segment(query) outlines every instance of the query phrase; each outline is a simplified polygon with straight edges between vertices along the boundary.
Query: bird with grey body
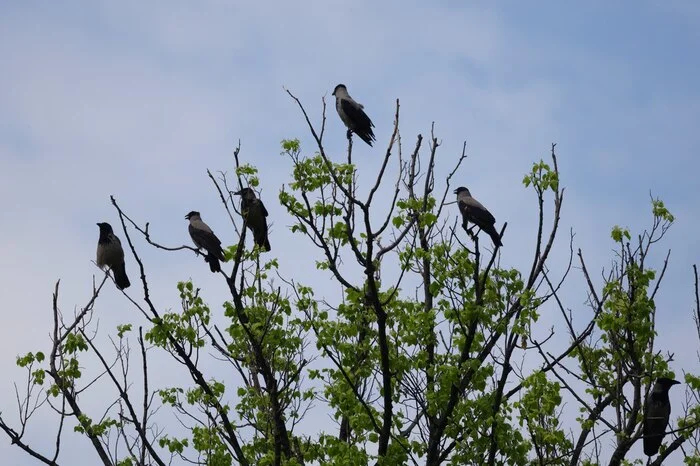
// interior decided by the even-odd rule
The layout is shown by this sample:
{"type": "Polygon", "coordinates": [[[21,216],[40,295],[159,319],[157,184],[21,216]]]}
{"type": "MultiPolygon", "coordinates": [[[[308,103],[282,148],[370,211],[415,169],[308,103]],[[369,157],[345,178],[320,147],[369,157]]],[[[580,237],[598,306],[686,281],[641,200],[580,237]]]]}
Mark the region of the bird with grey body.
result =
{"type": "Polygon", "coordinates": [[[256,195],[252,188],[246,187],[233,194],[241,196],[241,214],[247,226],[253,234],[254,239],[254,243],[265,251],[271,250],[268,234],[268,227],[266,218],[268,213],[262,201],[256,195]]]}
{"type": "Polygon", "coordinates": [[[671,410],[669,395],[669,391],[672,386],[681,383],[673,379],[662,377],[656,381],[649,395],[645,405],[645,411],[643,425],[643,443],[644,453],[648,456],[652,456],[657,454],[661,444],[669,421],[671,410]]]}
{"type": "Polygon", "coordinates": [[[185,217],[189,222],[189,233],[193,242],[198,249],[203,249],[207,251],[207,255],[205,257],[205,261],[209,263],[211,272],[215,273],[221,271],[220,262],[225,262],[224,252],[221,246],[221,242],[208,225],[202,221],[199,211],[191,211],[185,217]]]}
{"type": "Polygon", "coordinates": [[[109,267],[112,271],[114,275],[114,280],[118,289],[122,290],[130,286],[130,282],[126,273],[125,268],[124,252],[120,241],[116,235],[114,235],[112,227],[108,222],[96,223],[100,230],[96,254],[96,263],[101,268],[109,267]]]}
{"type": "Polygon", "coordinates": [[[495,227],[495,218],[481,203],[472,197],[469,190],[465,187],[459,187],[454,192],[457,196],[457,202],[463,221],[463,228],[469,233],[468,222],[471,222],[485,232],[490,236],[495,247],[502,246],[501,238],[495,227]]]}
{"type": "Polygon", "coordinates": [[[341,119],[348,129],[347,136],[349,140],[353,131],[356,134],[371,147],[375,137],[372,129],[374,125],[364,111],[364,106],[356,101],[348,94],[345,84],[338,84],[335,88],[332,95],[336,97],[336,109],[341,119]]]}

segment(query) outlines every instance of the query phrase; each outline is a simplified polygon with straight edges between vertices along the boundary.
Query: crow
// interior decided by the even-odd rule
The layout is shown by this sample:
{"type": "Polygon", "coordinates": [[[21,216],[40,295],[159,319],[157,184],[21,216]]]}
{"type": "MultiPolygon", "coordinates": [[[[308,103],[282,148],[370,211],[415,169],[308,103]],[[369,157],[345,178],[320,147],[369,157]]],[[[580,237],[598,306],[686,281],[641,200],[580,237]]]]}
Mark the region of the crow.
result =
{"type": "Polygon", "coordinates": [[[220,265],[219,261],[225,262],[224,252],[221,246],[221,242],[216,236],[208,225],[201,220],[200,212],[195,211],[191,211],[184,217],[190,221],[188,229],[192,240],[198,249],[205,249],[207,253],[205,260],[209,263],[211,272],[215,273],[221,271],[220,265]]]}
{"type": "Polygon", "coordinates": [[[271,250],[268,234],[268,227],[266,218],[268,213],[262,201],[256,195],[252,188],[246,187],[233,194],[241,196],[241,210],[242,216],[247,226],[253,234],[254,239],[254,243],[265,251],[271,250]]]}
{"type": "Polygon", "coordinates": [[[668,424],[671,411],[671,407],[669,397],[669,391],[672,386],[681,383],[673,379],[662,377],[657,380],[652,389],[646,402],[643,429],[643,441],[644,453],[648,456],[657,455],[664,436],[665,430],[668,424]]]}
{"type": "Polygon", "coordinates": [[[463,219],[463,228],[468,231],[468,222],[472,222],[490,236],[495,247],[500,247],[502,244],[499,234],[495,228],[495,218],[481,203],[472,197],[469,190],[465,187],[459,187],[454,192],[457,196],[458,206],[463,219]]]}
{"type": "Polygon", "coordinates": [[[96,256],[96,263],[101,268],[109,267],[113,272],[114,276],[114,280],[118,289],[122,290],[130,286],[130,282],[126,273],[125,268],[124,252],[118,237],[114,235],[112,227],[108,222],[96,223],[100,230],[100,235],[98,241],[96,256]]]}
{"type": "Polygon", "coordinates": [[[338,84],[335,88],[332,95],[336,97],[336,109],[341,119],[348,129],[347,136],[349,140],[353,131],[356,134],[371,147],[375,137],[372,129],[374,125],[363,109],[363,105],[358,103],[348,94],[345,84],[338,84]]]}

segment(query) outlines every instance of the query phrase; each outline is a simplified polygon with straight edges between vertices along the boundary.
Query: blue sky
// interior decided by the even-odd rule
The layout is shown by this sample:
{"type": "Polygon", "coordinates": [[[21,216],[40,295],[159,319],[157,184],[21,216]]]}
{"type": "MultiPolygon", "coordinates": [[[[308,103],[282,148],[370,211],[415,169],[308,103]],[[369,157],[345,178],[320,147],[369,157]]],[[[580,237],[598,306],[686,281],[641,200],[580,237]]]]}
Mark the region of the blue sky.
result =
{"type": "MultiPolygon", "coordinates": [[[[3,213],[0,234],[0,281],[5,321],[0,330],[0,370],[5,376],[0,388],[0,411],[14,414],[12,381],[23,375],[14,366],[14,357],[48,341],[51,293],[56,279],[62,280],[62,306],[66,313],[87,300],[95,267],[92,263],[98,232],[95,221],[118,222],[108,198],[113,193],[133,218],[152,223],[152,232],[166,244],[189,244],[184,214],[195,208],[226,243],[235,241],[204,170],[232,170],[232,150],[240,138],[243,158],[261,168],[262,194],[273,221],[271,243],[285,273],[301,270],[317,283],[328,283],[305,258],[315,253],[287,231],[291,221],[275,199],[288,178],[289,162],[280,156],[279,140],[297,136],[310,151],[312,142],[298,111],[282,89],[288,88],[301,98],[316,121],[320,119],[320,99],[342,81],[375,121],[378,142],[374,151],[358,143],[355,156],[366,173],[375,174],[379,155],[390,137],[394,99],[401,98],[403,139],[410,148],[417,133],[427,135],[434,120],[446,164],[455,159],[466,139],[470,156],[458,176],[501,222],[509,222],[502,259],[505,265],[522,266],[529,260],[534,224],[532,196],[520,183],[533,161],[547,156],[551,142],[557,142],[563,184],[567,187],[561,232],[572,227],[593,271],[610,265],[609,228],[616,223],[636,230],[650,223],[649,191],[662,198],[678,219],[662,246],[673,250],[666,283],[658,300],[660,345],[676,353],[676,374],[699,367],[694,352],[680,353],[695,335],[691,323],[691,265],[700,259],[700,188],[696,180],[700,165],[700,93],[700,6],[693,1],[579,2],[576,7],[560,2],[504,2],[497,6],[473,2],[246,2],[65,2],[2,2],[0,10],[0,207],[3,213]]],[[[155,294],[164,307],[177,307],[174,280],[192,278],[206,287],[212,276],[191,254],[164,254],[141,247],[150,265],[155,294]]],[[[133,315],[119,294],[110,288],[101,299],[100,318],[106,329],[133,315]]],[[[345,130],[330,108],[327,141],[331,153],[343,151],[345,130]]],[[[584,309],[581,276],[572,272],[568,307],[584,309]]],[[[0,454],[16,465],[34,464],[2,440],[0,454]]],[[[211,284],[207,297],[214,304],[226,299],[223,287],[211,284]]],[[[567,249],[563,234],[553,265],[562,263],[567,249]]],[[[135,263],[127,260],[127,270],[136,282],[135,263]]],[[[71,464],[94,464],[89,456],[71,464]]]]}

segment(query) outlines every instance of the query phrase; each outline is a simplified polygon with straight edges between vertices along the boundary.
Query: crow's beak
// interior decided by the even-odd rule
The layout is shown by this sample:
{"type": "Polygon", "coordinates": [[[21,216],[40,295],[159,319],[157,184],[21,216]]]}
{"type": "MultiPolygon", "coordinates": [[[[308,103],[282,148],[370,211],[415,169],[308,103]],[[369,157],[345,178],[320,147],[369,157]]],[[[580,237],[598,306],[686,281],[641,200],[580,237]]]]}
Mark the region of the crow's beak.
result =
{"type": "Polygon", "coordinates": [[[235,195],[240,195],[242,194],[242,190],[239,190],[239,191],[232,193],[235,195]]]}
{"type": "Polygon", "coordinates": [[[458,192],[458,190],[456,189],[452,192],[455,194],[459,193],[458,192]]]}

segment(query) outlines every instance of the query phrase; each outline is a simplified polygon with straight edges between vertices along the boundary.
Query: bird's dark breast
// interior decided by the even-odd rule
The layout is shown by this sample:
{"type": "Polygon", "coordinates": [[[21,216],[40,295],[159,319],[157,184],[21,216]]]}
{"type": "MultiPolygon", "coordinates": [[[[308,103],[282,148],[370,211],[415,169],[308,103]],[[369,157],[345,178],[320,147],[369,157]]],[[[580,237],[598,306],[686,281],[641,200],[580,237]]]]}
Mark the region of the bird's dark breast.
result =
{"type": "Polygon", "coordinates": [[[118,244],[114,243],[108,241],[107,244],[102,244],[100,248],[98,248],[98,263],[109,265],[111,267],[115,264],[120,263],[124,261],[124,253],[122,249],[118,244]]]}
{"type": "Polygon", "coordinates": [[[202,245],[200,241],[200,236],[202,232],[191,225],[189,225],[188,230],[190,234],[191,238],[197,247],[203,247],[203,243],[202,245]]]}

